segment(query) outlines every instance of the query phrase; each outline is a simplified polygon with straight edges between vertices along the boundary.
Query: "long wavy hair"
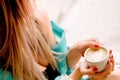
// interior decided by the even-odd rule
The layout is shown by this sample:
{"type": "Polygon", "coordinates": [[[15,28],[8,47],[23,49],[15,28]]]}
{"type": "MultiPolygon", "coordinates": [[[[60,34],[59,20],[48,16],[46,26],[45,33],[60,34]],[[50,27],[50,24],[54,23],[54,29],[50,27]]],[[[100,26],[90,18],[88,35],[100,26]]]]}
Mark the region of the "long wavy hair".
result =
{"type": "Polygon", "coordinates": [[[52,54],[52,52],[49,46],[46,42],[41,33],[39,27],[36,26],[35,19],[33,15],[31,5],[29,1],[30,0],[0,0],[0,64],[2,68],[6,71],[10,71],[12,74],[14,78],[14,80],[46,80],[46,79],[40,68],[39,59],[40,61],[40,55],[43,55],[49,64],[55,69],[57,68],[55,59],[54,58],[52,54]]]}

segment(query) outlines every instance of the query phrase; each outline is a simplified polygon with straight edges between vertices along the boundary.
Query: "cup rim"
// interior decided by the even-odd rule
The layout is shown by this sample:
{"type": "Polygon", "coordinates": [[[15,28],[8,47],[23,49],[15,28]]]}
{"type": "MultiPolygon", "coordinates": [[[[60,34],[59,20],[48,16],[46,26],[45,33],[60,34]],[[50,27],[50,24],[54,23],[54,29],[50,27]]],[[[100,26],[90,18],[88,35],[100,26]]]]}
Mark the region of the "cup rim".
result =
{"type": "Polygon", "coordinates": [[[85,60],[91,63],[98,63],[102,61],[103,61],[109,57],[109,53],[107,49],[104,47],[98,47],[100,48],[104,48],[102,49],[106,50],[107,55],[101,60],[97,61],[92,61],[88,59],[87,59],[86,55],[88,50],[92,48],[89,48],[85,51],[84,56],[85,60]]]}

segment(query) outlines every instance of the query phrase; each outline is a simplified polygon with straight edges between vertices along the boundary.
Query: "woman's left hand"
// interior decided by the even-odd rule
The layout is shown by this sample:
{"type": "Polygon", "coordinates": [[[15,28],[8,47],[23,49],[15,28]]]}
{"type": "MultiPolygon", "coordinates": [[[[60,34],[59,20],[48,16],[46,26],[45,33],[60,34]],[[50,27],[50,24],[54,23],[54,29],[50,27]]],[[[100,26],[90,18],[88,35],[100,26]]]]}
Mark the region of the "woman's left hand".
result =
{"type": "Polygon", "coordinates": [[[71,46],[71,51],[72,49],[75,50],[74,53],[75,51],[82,54],[83,55],[84,55],[84,51],[88,48],[90,47],[95,48],[99,48],[101,44],[99,40],[95,38],[91,38],[91,39],[84,40],[75,44],[72,48],[71,46]]]}

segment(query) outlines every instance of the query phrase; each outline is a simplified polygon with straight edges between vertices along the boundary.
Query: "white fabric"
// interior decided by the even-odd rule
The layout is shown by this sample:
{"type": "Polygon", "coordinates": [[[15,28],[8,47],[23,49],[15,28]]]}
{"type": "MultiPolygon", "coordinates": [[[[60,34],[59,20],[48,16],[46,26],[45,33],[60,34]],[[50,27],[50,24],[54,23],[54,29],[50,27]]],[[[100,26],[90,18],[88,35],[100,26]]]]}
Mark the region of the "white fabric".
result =
{"type": "Polygon", "coordinates": [[[70,78],[66,75],[62,75],[60,80],[74,80],[70,78]]]}

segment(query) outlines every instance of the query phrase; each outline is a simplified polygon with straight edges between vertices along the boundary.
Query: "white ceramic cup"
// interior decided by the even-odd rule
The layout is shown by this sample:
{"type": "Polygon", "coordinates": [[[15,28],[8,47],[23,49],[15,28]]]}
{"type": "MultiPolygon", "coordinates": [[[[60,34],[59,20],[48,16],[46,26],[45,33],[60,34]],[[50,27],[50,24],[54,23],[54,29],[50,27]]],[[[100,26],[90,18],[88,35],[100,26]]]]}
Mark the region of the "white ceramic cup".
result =
{"type": "Polygon", "coordinates": [[[88,48],[85,52],[84,57],[89,66],[90,67],[94,67],[94,66],[98,67],[97,73],[98,72],[100,72],[104,70],[106,66],[107,62],[109,58],[109,52],[106,48],[102,47],[98,48],[100,49],[88,48]]]}

